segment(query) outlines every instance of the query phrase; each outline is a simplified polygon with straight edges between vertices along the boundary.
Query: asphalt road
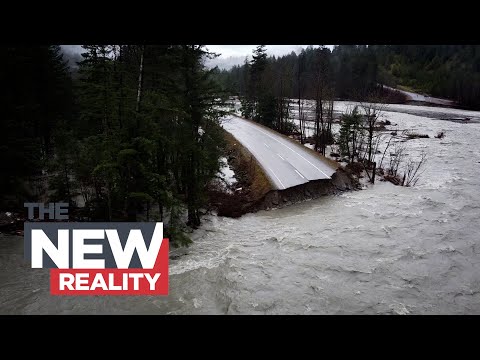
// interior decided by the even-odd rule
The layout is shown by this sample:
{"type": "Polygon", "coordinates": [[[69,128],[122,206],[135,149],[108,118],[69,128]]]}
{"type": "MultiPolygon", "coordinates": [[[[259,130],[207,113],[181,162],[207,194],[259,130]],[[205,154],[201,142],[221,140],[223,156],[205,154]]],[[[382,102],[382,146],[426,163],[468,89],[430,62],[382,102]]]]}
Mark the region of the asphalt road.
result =
{"type": "Polygon", "coordinates": [[[254,123],[232,115],[228,115],[222,122],[222,126],[229,132],[244,146],[253,154],[262,167],[276,189],[284,189],[305,183],[311,180],[325,179],[329,179],[336,169],[303,146],[287,139],[272,130],[259,126],[254,123]]]}

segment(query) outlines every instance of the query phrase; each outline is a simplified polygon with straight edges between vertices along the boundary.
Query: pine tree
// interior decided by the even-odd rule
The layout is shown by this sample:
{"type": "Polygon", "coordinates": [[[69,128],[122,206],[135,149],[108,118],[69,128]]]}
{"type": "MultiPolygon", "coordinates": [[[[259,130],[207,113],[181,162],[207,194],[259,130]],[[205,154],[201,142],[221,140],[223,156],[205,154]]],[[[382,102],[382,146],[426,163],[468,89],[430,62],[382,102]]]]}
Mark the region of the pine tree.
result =
{"type": "Polygon", "coordinates": [[[216,101],[218,94],[210,77],[211,72],[204,69],[203,58],[210,55],[201,45],[184,45],[179,48],[179,56],[183,89],[180,101],[185,132],[182,171],[185,186],[188,215],[188,224],[195,227],[200,224],[199,210],[203,202],[202,195],[207,182],[212,179],[218,169],[219,147],[215,142],[208,141],[218,124],[219,117],[223,114],[215,109],[215,105],[221,105],[216,101]],[[213,159],[217,159],[213,164],[205,161],[209,158],[204,155],[206,151],[212,151],[213,159]]]}
{"type": "Polygon", "coordinates": [[[0,179],[0,205],[5,209],[22,209],[24,200],[33,200],[35,195],[32,191],[31,181],[33,176],[40,176],[45,172],[47,161],[52,158],[54,148],[53,134],[57,123],[68,118],[71,110],[71,86],[66,64],[63,60],[58,46],[37,46],[33,47],[5,47],[0,50],[0,57],[5,61],[0,70],[0,80],[2,84],[2,93],[0,97],[0,105],[2,109],[2,121],[0,121],[0,162],[2,166],[2,175],[0,179]]]}
{"type": "Polygon", "coordinates": [[[354,161],[355,156],[358,156],[358,147],[359,141],[363,134],[362,121],[362,117],[358,110],[358,106],[355,106],[352,111],[346,113],[342,115],[341,121],[341,125],[338,142],[340,147],[341,154],[349,159],[350,163],[354,161]]]}

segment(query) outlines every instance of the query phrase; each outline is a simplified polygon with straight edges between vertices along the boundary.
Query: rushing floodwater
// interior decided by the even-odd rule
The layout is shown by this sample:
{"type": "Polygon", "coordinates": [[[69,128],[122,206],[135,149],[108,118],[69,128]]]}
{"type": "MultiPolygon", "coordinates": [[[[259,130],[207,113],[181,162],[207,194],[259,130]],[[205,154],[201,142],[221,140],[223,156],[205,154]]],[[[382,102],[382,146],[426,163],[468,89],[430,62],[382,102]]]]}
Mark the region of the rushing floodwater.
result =
{"type": "MultiPolygon", "coordinates": [[[[417,107],[417,115],[400,113],[396,104],[394,112],[386,112],[385,117],[402,129],[410,128],[416,132],[429,134],[431,138],[406,141],[409,153],[414,155],[423,150],[428,154],[427,168],[415,188],[407,188],[381,182],[365,190],[326,197],[281,209],[246,215],[239,219],[210,217],[205,219],[203,226],[193,234],[194,243],[188,250],[174,250],[170,266],[170,293],[168,297],[55,297],[49,296],[49,270],[29,269],[29,264],[23,262],[23,238],[0,235],[0,313],[54,314],[87,313],[226,314],[480,314],[480,123],[462,123],[433,119],[431,108],[417,107]],[[432,138],[439,131],[447,133],[444,139],[432,138]],[[422,111],[428,111],[428,117],[422,116],[422,111]]],[[[342,111],[348,104],[340,102],[336,108],[342,111]]]]}

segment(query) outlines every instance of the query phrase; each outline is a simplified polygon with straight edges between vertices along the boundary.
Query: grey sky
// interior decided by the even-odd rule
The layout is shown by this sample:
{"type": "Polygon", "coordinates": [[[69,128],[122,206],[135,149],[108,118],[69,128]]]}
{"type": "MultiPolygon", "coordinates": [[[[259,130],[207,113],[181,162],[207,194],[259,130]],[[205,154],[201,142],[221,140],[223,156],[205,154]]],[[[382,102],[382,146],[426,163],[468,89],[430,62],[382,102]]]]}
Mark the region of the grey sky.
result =
{"type": "MultiPolygon", "coordinates": [[[[244,57],[248,55],[252,54],[252,50],[259,45],[205,45],[211,51],[223,54],[220,56],[224,58],[233,57],[237,57],[239,56],[244,57]]],[[[266,45],[267,52],[269,55],[273,55],[278,56],[287,54],[293,51],[300,52],[302,48],[309,46],[307,45],[266,45]]]]}
{"type": "MultiPolygon", "coordinates": [[[[244,63],[245,57],[251,58],[252,50],[259,45],[205,45],[209,51],[222,54],[217,58],[206,62],[207,67],[212,67],[217,66],[222,69],[228,69],[235,65],[239,65],[244,63]]],[[[302,49],[307,47],[310,45],[266,45],[267,54],[271,56],[279,56],[291,53],[293,51],[298,54],[302,49]]]]}
{"type": "Polygon", "coordinates": [[[61,45],[65,52],[72,53],[77,53],[79,54],[83,52],[81,46],[82,45],[61,45]]]}
{"type": "MultiPolygon", "coordinates": [[[[213,66],[217,65],[221,68],[225,68],[227,69],[234,65],[242,64],[246,56],[250,56],[253,49],[258,45],[206,45],[207,49],[210,51],[221,54],[217,59],[212,60],[207,63],[208,66],[213,66]]],[[[299,53],[303,47],[304,48],[310,45],[266,45],[267,53],[270,55],[280,56],[293,52],[299,53]]],[[[67,52],[74,53],[82,53],[81,45],[61,45],[67,52]]],[[[326,45],[331,48],[333,45],[326,45]]]]}
{"type": "MultiPolygon", "coordinates": [[[[209,50],[214,52],[221,53],[221,57],[227,58],[233,56],[245,56],[251,54],[253,49],[259,45],[206,45],[209,50]]],[[[309,45],[266,45],[269,55],[276,55],[274,56],[283,55],[289,53],[292,51],[299,52],[303,48],[305,48],[309,45]]],[[[78,52],[78,53],[82,51],[80,45],[62,45],[67,51],[72,52],[78,52]]]]}

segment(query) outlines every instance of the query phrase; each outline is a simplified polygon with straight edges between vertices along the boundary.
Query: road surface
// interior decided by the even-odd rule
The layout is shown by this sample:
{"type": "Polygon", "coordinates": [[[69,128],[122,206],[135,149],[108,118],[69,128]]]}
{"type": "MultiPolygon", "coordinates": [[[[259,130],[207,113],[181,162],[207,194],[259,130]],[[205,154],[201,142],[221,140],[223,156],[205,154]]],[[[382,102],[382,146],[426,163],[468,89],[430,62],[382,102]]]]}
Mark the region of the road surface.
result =
{"type": "Polygon", "coordinates": [[[398,89],[396,89],[383,85],[383,87],[391,90],[398,91],[406,96],[408,100],[435,104],[437,105],[448,106],[454,106],[455,102],[452,100],[437,98],[424,95],[398,89]]]}
{"type": "Polygon", "coordinates": [[[252,153],[262,167],[276,189],[282,190],[291,187],[305,183],[311,180],[328,179],[336,170],[335,168],[315,154],[303,146],[287,139],[274,131],[261,126],[233,115],[230,115],[222,120],[222,126],[229,132],[244,146],[252,153]]]}

